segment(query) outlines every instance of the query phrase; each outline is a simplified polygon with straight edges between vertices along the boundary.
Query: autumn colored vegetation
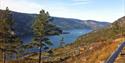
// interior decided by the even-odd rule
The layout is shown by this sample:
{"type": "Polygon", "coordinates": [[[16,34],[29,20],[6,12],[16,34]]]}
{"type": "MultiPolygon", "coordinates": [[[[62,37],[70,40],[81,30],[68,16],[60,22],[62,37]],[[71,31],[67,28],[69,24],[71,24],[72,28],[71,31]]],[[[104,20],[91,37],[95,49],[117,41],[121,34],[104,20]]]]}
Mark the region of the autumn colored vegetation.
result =
{"type": "MultiPolygon", "coordinates": [[[[102,29],[94,30],[94,31],[80,37],[73,43],[65,46],[66,47],[55,48],[57,49],[49,49],[48,45],[52,45],[51,41],[46,37],[46,34],[50,33],[50,31],[54,29],[50,27],[57,27],[48,21],[51,21],[51,16],[50,18],[49,13],[42,10],[40,12],[36,18],[33,24],[32,23],[32,28],[34,35],[31,43],[27,44],[24,45],[17,35],[16,35],[12,25],[13,25],[14,22],[11,17],[12,16],[11,13],[8,8],[4,11],[0,11],[1,16],[0,17],[0,55],[0,63],[43,63],[57,63],[61,62],[68,63],[104,63],[113,52],[117,49],[118,45],[125,41],[125,16],[119,19],[113,23],[108,27],[102,29]],[[38,48],[40,52],[36,53],[30,53],[24,52],[28,49],[32,49],[30,48],[38,48]],[[42,48],[46,50],[46,52],[42,52],[42,48]],[[27,54],[28,56],[24,55],[27,54]],[[45,28],[48,27],[50,28],[45,28]],[[32,55],[29,55],[30,54],[32,55]],[[13,56],[15,57],[12,57],[13,56]]],[[[58,33],[56,32],[56,34],[60,34],[58,33]]]]}

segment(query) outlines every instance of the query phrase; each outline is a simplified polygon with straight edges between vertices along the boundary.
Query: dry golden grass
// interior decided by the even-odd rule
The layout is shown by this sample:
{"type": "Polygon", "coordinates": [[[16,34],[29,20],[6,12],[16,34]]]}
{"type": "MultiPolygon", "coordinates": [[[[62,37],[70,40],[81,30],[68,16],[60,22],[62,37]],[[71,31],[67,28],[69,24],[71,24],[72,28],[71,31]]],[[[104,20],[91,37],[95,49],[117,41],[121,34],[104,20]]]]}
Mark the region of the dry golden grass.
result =
{"type": "MultiPolygon", "coordinates": [[[[75,55],[74,51],[76,50],[73,45],[73,47],[69,46],[71,47],[68,46],[63,48],[55,49],[54,53],[51,57],[51,59],[52,60],[48,61],[45,62],[48,63],[51,61],[52,62],[58,63],[58,61],[62,61],[59,59],[65,59],[67,55],[67,57],[71,57],[70,58],[66,58],[68,59],[64,60],[64,63],[104,63],[109,56],[117,49],[118,45],[124,41],[125,39],[125,38],[120,38],[113,40],[113,42],[105,42],[107,41],[103,42],[99,42],[93,43],[89,45],[88,44],[84,51],[81,52],[84,52],[78,55],[75,55]],[[90,47],[93,47],[91,50],[90,47]]],[[[26,59],[18,61],[13,61],[7,63],[20,63],[18,62],[23,63],[37,63],[38,61],[38,55],[34,55],[34,56],[29,57],[33,59],[26,59]]],[[[46,56],[49,54],[43,53],[44,56],[46,56]]],[[[122,60],[118,60],[122,62],[124,61],[122,60]]],[[[120,59],[124,59],[122,58],[120,57],[120,59]]],[[[1,61],[0,63],[2,63],[1,61]]]]}
{"type": "Polygon", "coordinates": [[[125,56],[119,56],[114,63],[125,63],[125,56]]]}
{"type": "MultiPolygon", "coordinates": [[[[113,40],[113,42],[107,42],[103,43],[102,41],[102,44],[98,44],[99,47],[98,47],[94,49],[84,52],[85,53],[80,55],[80,56],[73,58],[68,59],[66,63],[70,63],[74,62],[79,63],[104,63],[109,56],[117,49],[118,45],[122,43],[125,39],[125,38],[120,38],[113,40]],[[99,45],[100,45],[101,46],[99,46],[99,45]]],[[[96,44],[95,43],[95,45],[96,45],[96,44]]]]}
{"type": "Polygon", "coordinates": [[[97,63],[105,62],[108,57],[115,51],[120,43],[124,41],[124,38],[119,38],[115,40],[114,41],[114,42],[104,47],[100,50],[97,51],[92,54],[93,55],[89,57],[91,58],[87,61],[90,63],[94,62],[97,63]]]}

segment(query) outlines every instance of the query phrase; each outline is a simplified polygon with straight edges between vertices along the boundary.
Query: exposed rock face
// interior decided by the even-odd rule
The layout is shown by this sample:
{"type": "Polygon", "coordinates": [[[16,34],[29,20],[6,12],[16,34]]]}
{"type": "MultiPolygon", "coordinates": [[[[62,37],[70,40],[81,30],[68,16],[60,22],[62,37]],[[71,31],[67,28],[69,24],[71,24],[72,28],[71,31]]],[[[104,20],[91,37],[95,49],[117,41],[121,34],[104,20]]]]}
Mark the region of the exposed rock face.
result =
{"type": "Polygon", "coordinates": [[[118,20],[113,23],[114,26],[116,26],[116,25],[120,27],[125,27],[125,16],[123,16],[123,17],[118,19],[118,20]]]}

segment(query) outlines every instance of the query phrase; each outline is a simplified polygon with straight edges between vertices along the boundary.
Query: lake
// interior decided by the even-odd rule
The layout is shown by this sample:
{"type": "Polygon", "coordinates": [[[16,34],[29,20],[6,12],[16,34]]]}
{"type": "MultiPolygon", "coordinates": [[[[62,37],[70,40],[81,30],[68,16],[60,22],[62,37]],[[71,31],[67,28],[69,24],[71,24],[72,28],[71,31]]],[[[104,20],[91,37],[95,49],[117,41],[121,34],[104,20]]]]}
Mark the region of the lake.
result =
{"type": "MultiPolygon", "coordinates": [[[[59,36],[56,35],[52,36],[48,36],[48,38],[52,41],[53,45],[49,47],[56,48],[60,46],[60,43],[63,36],[65,44],[69,44],[74,42],[79,36],[83,35],[92,31],[93,30],[87,29],[82,30],[84,29],[76,29],[74,30],[64,30],[64,32],[69,32],[69,34],[62,34],[59,36]]],[[[28,43],[31,42],[32,36],[33,35],[28,35],[21,37],[21,38],[24,43],[28,43]]]]}

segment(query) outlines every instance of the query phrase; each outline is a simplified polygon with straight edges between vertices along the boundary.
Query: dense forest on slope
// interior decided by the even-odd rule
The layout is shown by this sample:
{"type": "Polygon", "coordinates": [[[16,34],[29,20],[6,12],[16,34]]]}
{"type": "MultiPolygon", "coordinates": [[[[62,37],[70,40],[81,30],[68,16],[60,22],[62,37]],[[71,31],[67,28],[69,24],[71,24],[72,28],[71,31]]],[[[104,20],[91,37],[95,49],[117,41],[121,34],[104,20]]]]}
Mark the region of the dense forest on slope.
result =
{"type": "MultiPolygon", "coordinates": [[[[52,24],[56,25],[58,27],[63,30],[70,29],[97,29],[105,27],[109,25],[111,23],[105,22],[100,22],[92,20],[82,20],[67,18],[53,17],[52,18],[52,24]]],[[[15,26],[18,32],[22,33],[23,32],[30,33],[31,32],[31,28],[30,28],[33,21],[37,14],[29,14],[23,13],[13,12],[13,16],[14,20],[18,23],[16,24],[20,24],[15,26]],[[21,27],[22,26],[24,27],[21,27]]]]}
{"type": "Polygon", "coordinates": [[[93,20],[83,20],[68,18],[63,18],[57,17],[53,17],[54,20],[53,23],[60,27],[62,29],[93,29],[91,30],[102,28],[107,26],[111,23],[105,22],[101,22],[93,20]]]}
{"type": "MultiPolygon", "coordinates": [[[[60,29],[64,30],[69,29],[95,29],[93,30],[105,27],[109,25],[111,23],[105,22],[100,22],[93,20],[83,20],[68,18],[54,17],[52,17],[52,19],[51,23],[57,26],[58,27],[60,28],[54,28],[56,27],[52,28],[55,30],[62,31],[60,29]]],[[[15,22],[14,26],[16,30],[16,33],[20,35],[31,34],[32,32],[31,26],[34,20],[37,15],[38,14],[31,14],[16,12],[12,12],[12,16],[14,21],[16,21],[16,24],[15,22]]]]}
{"type": "MultiPolygon", "coordinates": [[[[31,14],[21,13],[15,12],[11,12],[13,21],[15,21],[15,24],[14,22],[13,26],[15,30],[16,34],[22,36],[20,35],[25,35],[32,34],[32,32],[33,32],[31,27],[33,23],[33,22],[35,19],[37,15],[35,14],[31,14]]],[[[53,30],[45,34],[52,35],[50,34],[55,34],[62,33],[62,30],[54,24],[52,24],[47,27],[52,29],[53,30]]],[[[4,11],[5,10],[0,10],[0,11],[4,11]]]]}

